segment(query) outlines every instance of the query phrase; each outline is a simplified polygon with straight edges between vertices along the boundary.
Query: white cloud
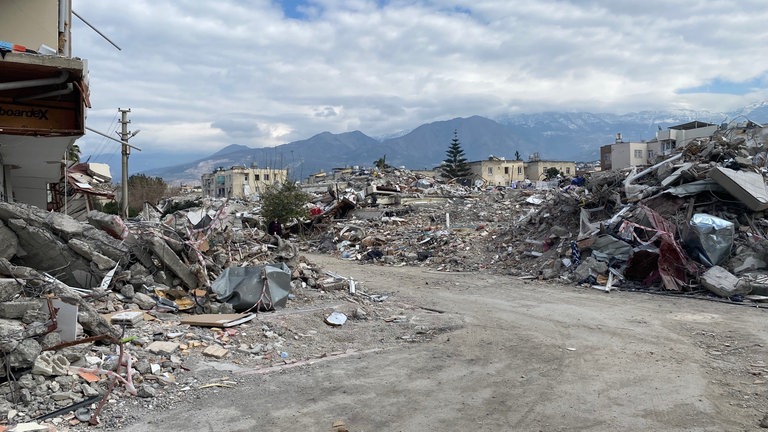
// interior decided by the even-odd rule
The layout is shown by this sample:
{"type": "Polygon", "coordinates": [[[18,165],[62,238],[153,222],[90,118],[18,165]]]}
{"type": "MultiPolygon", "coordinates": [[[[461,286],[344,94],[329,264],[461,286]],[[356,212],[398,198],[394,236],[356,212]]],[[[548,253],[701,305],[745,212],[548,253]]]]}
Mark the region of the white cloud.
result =
{"type": "Polygon", "coordinates": [[[101,0],[75,0],[74,8],[124,49],[120,52],[76,20],[72,39],[75,55],[89,60],[93,108],[88,122],[111,127],[117,107],[132,107],[133,127],[142,129],[142,141],[166,150],[216,150],[233,143],[255,146],[271,146],[309,137],[324,130],[338,133],[357,129],[375,137],[409,129],[426,122],[476,114],[489,116],[547,110],[608,111],[619,112],[682,107],[715,110],[730,109],[766,96],[765,79],[745,95],[677,92],[716,81],[748,82],[768,74],[768,59],[759,51],[768,41],[768,10],[757,0],[691,2],[651,0],[643,2],[620,0],[511,2],[504,0],[450,1],[444,0],[393,0],[388,2],[335,0],[308,1],[300,9],[307,19],[286,18],[276,1],[135,0],[117,7],[101,0]]]}

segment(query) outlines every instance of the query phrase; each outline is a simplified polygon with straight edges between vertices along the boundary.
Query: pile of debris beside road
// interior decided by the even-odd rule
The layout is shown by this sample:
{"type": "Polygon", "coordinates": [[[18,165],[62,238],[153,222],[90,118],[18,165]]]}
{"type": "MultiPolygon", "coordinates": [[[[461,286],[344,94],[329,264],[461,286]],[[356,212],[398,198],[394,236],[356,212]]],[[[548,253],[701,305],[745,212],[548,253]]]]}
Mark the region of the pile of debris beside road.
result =
{"type": "MultiPolygon", "coordinates": [[[[220,202],[162,216],[148,209],[143,220],[125,222],[117,216],[91,211],[87,223],[24,204],[0,203],[0,392],[0,424],[30,426],[47,420],[63,426],[100,423],[101,409],[128,397],[152,398],[167,389],[177,392],[204,385],[196,369],[213,361],[247,364],[252,368],[275,368],[354,349],[355,345],[329,329],[340,324],[327,318],[343,316],[355,320],[400,316],[407,307],[387,299],[387,293],[366,292],[366,288],[340,275],[324,271],[297,254],[294,244],[254,228],[242,227],[237,215],[242,213],[242,205],[220,202]]],[[[407,322],[398,327],[382,322],[393,334],[387,343],[407,342],[402,336],[412,330],[407,322]]]]}
{"type": "MultiPolygon", "coordinates": [[[[387,293],[368,292],[350,279],[318,268],[299,254],[304,251],[323,252],[367,265],[422,266],[441,271],[489,271],[522,278],[576,284],[604,290],[637,289],[706,294],[733,301],[768,300],[768,265],[766,163],[765,145],[753,146],[718,135],[697,139],[648,169],[601,172],[553,183],[540,182],[540,189],[492,188],[481,190],[402,169],[379,170],[307,188],[314,195],[309,219],[286,224],[286,238],[265,234],[256,203],[196,198],[197,206],[165,214],[149,204],[138,219],[128,221],[96,211],[87,213],[87,223],[22,204],[0,203],[0,373],[0,399],[5,425],[36,421],[97,424],[102,405],[128,395],[149,398],[168,388],[184,389],[201,384],[199,376],[188,373],[191,364],[225,358],[232,364],[255,361],[265,368],[346,352],[350,343],[328,329],[373,316],[387,323],[403,323],[403,305],[385,301],[387,293]],[[291,309],[298,320],[290,321],[286,315],[256,313],[291,309]],[[318,299],[337,303],[333,308],[313,307],[318,299]],[[326,343],[318,342],[317,334],[327,337],[326,343]]],[[[415,340],[398,333],[397,340],[415,340]]]]}
{"type": "Polygon", "coordinates": [[[497,188],[482,190],[448,184],[402,170],[392,170],[379,177],[341,179],[338,198],[330,201],[320,193],[316,202],[324,210],[314,217],[315,236],[307,247],[338,254],[340,258],[387,265],[418,265],[445,271],[493,271],[526,278],[585,284],[607,291],[618,288],[659,290],[690,293],[709,292],[733,300],[762,301],[768,292],[768,243],[765,236],[768,195],[763,175],[766,170],[765,144],[747,146],[743,138],[730,141],[720,131],[711,138],[699,138],[669,154],[665,160],[640,172],[635,169],[594,173],[544,189],[497,188]],[[371,205],[368,196],[384,185],[388,200],[371,205]]]}

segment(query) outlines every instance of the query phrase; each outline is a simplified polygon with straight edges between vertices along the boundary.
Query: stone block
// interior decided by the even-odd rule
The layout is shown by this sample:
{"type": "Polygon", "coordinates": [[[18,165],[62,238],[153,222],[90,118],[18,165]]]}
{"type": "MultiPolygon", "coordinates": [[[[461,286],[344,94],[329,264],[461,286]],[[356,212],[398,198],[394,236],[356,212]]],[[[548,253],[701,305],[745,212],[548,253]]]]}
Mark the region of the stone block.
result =
{"type": "Polygon", "coordinates": [[[15,233],[0,220],[0,258],[11,259],[17,253],[18,247],[18,239],[15,233]]]}
{"type": "Polygon", "coordinates": [[[714,266],[701,275],[701,284],[710,291],[721,297],[727,298],[739,294],[748,294],[751,290],[748,284],[739,283],[739,278],[735,276],[720,266],[714,266]]]}
{"type": "Polygon", "coordinates": [[[9,300],[20,294],[23,290],[23,283],[19,280],[11,278],[0,278],[0,300],[9,300]]]}
{"type": "Polygon", "coordinates": [[[0,318],[7,319],[21,319],[28,311],[35,310],[39,310],[41,306],[40,302],[34,301],[12,301],[0,303],[0,318]]]}
{"type": "Polygon", "coordinates": [[[33,366],[36,358],[40,355],[42,349],[39,343],[33,339],[23,339],[9,355],[9,362],[12,368],[28,368],[33,366]]]}
{"type": "Polygon", "coordinates": [[[179,343],[166,341],[153,341],[147,348],[147,350],[155,354],[164,355],[169,355],[176,351],[179,347],[179,343]]]}

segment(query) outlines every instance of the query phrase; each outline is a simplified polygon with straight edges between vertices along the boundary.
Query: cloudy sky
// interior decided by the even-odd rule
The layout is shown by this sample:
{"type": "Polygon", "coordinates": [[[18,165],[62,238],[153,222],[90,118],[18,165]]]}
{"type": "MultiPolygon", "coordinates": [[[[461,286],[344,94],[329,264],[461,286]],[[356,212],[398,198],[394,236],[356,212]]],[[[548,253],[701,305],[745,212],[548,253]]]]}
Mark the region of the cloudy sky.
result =
{"type": "MultiPolygon", "coordinates": [[[[272,146],[307,138],[324,131],[336,133],[359,130],[375,138],[406,132],[426,122],[476,115],[495,116],[556,110],[624,113],[643,110],[684,108],[723,111],[768,98],[768,9],[763,0],[534,0],[285,0],[133,0],[129,1],[73,0],[73,9],[120,47],[121,51],[73,17],[73,55],[89,60],[92,108],[88,115],[88,126],[108,133],[119,128],[117,108],[131,108],[132,130],[142,130],[130,143],[143,148],[143,155],[177,153],[179,163],[207,155],[233,143],[256,147],[272,146]]],[[[113,155],[119,165],[119,146],[91,133],[79,141],[84,155],[113,155]]]]}

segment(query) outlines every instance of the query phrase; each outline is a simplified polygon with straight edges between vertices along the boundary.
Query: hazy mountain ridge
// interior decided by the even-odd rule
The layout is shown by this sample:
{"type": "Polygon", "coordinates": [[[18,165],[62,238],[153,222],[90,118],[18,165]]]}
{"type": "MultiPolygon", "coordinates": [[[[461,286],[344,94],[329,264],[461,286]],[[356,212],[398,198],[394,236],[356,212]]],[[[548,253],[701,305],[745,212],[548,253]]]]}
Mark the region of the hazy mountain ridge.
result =
{"type": "Polygon", "coordinates": [[[390,165],[417,169],[432,168],[439,165],[456,130],[467,158],[471,161],[484,159],[491,155],[512,159],[518,151],[524,160],[536,152],[543,159],[585,161],[598,160],[600,146],[613,142],[617,133],[621,133],[625,141],[652,140],[659,129],[695,120],[715,123],[750,120],[761,123],[768,122],[768,102],[763,102],[729,113],[718,113],[691,110],[647,111],[623,114],[576,112],[547,112],[535,114],[519,114],[504,116],[495,120],[479,116],[439,121],[422,125],[403,135],[391,134],[392,138],[377,140],[359,131],[336,134],[323,132],[307,139],[268,148],[251,148],[237,144],[230,145],[209,156],[188,163],[143,171],[148,175],[162,177],[170,182],[199,182],[200,176],[219,167],[227,168],[237,165],[279,168],[287,168],[292,179],[300,179],[320,171],[328,171],[335,167],[371,166],[375,160],[384,157],[390,165]]]}

